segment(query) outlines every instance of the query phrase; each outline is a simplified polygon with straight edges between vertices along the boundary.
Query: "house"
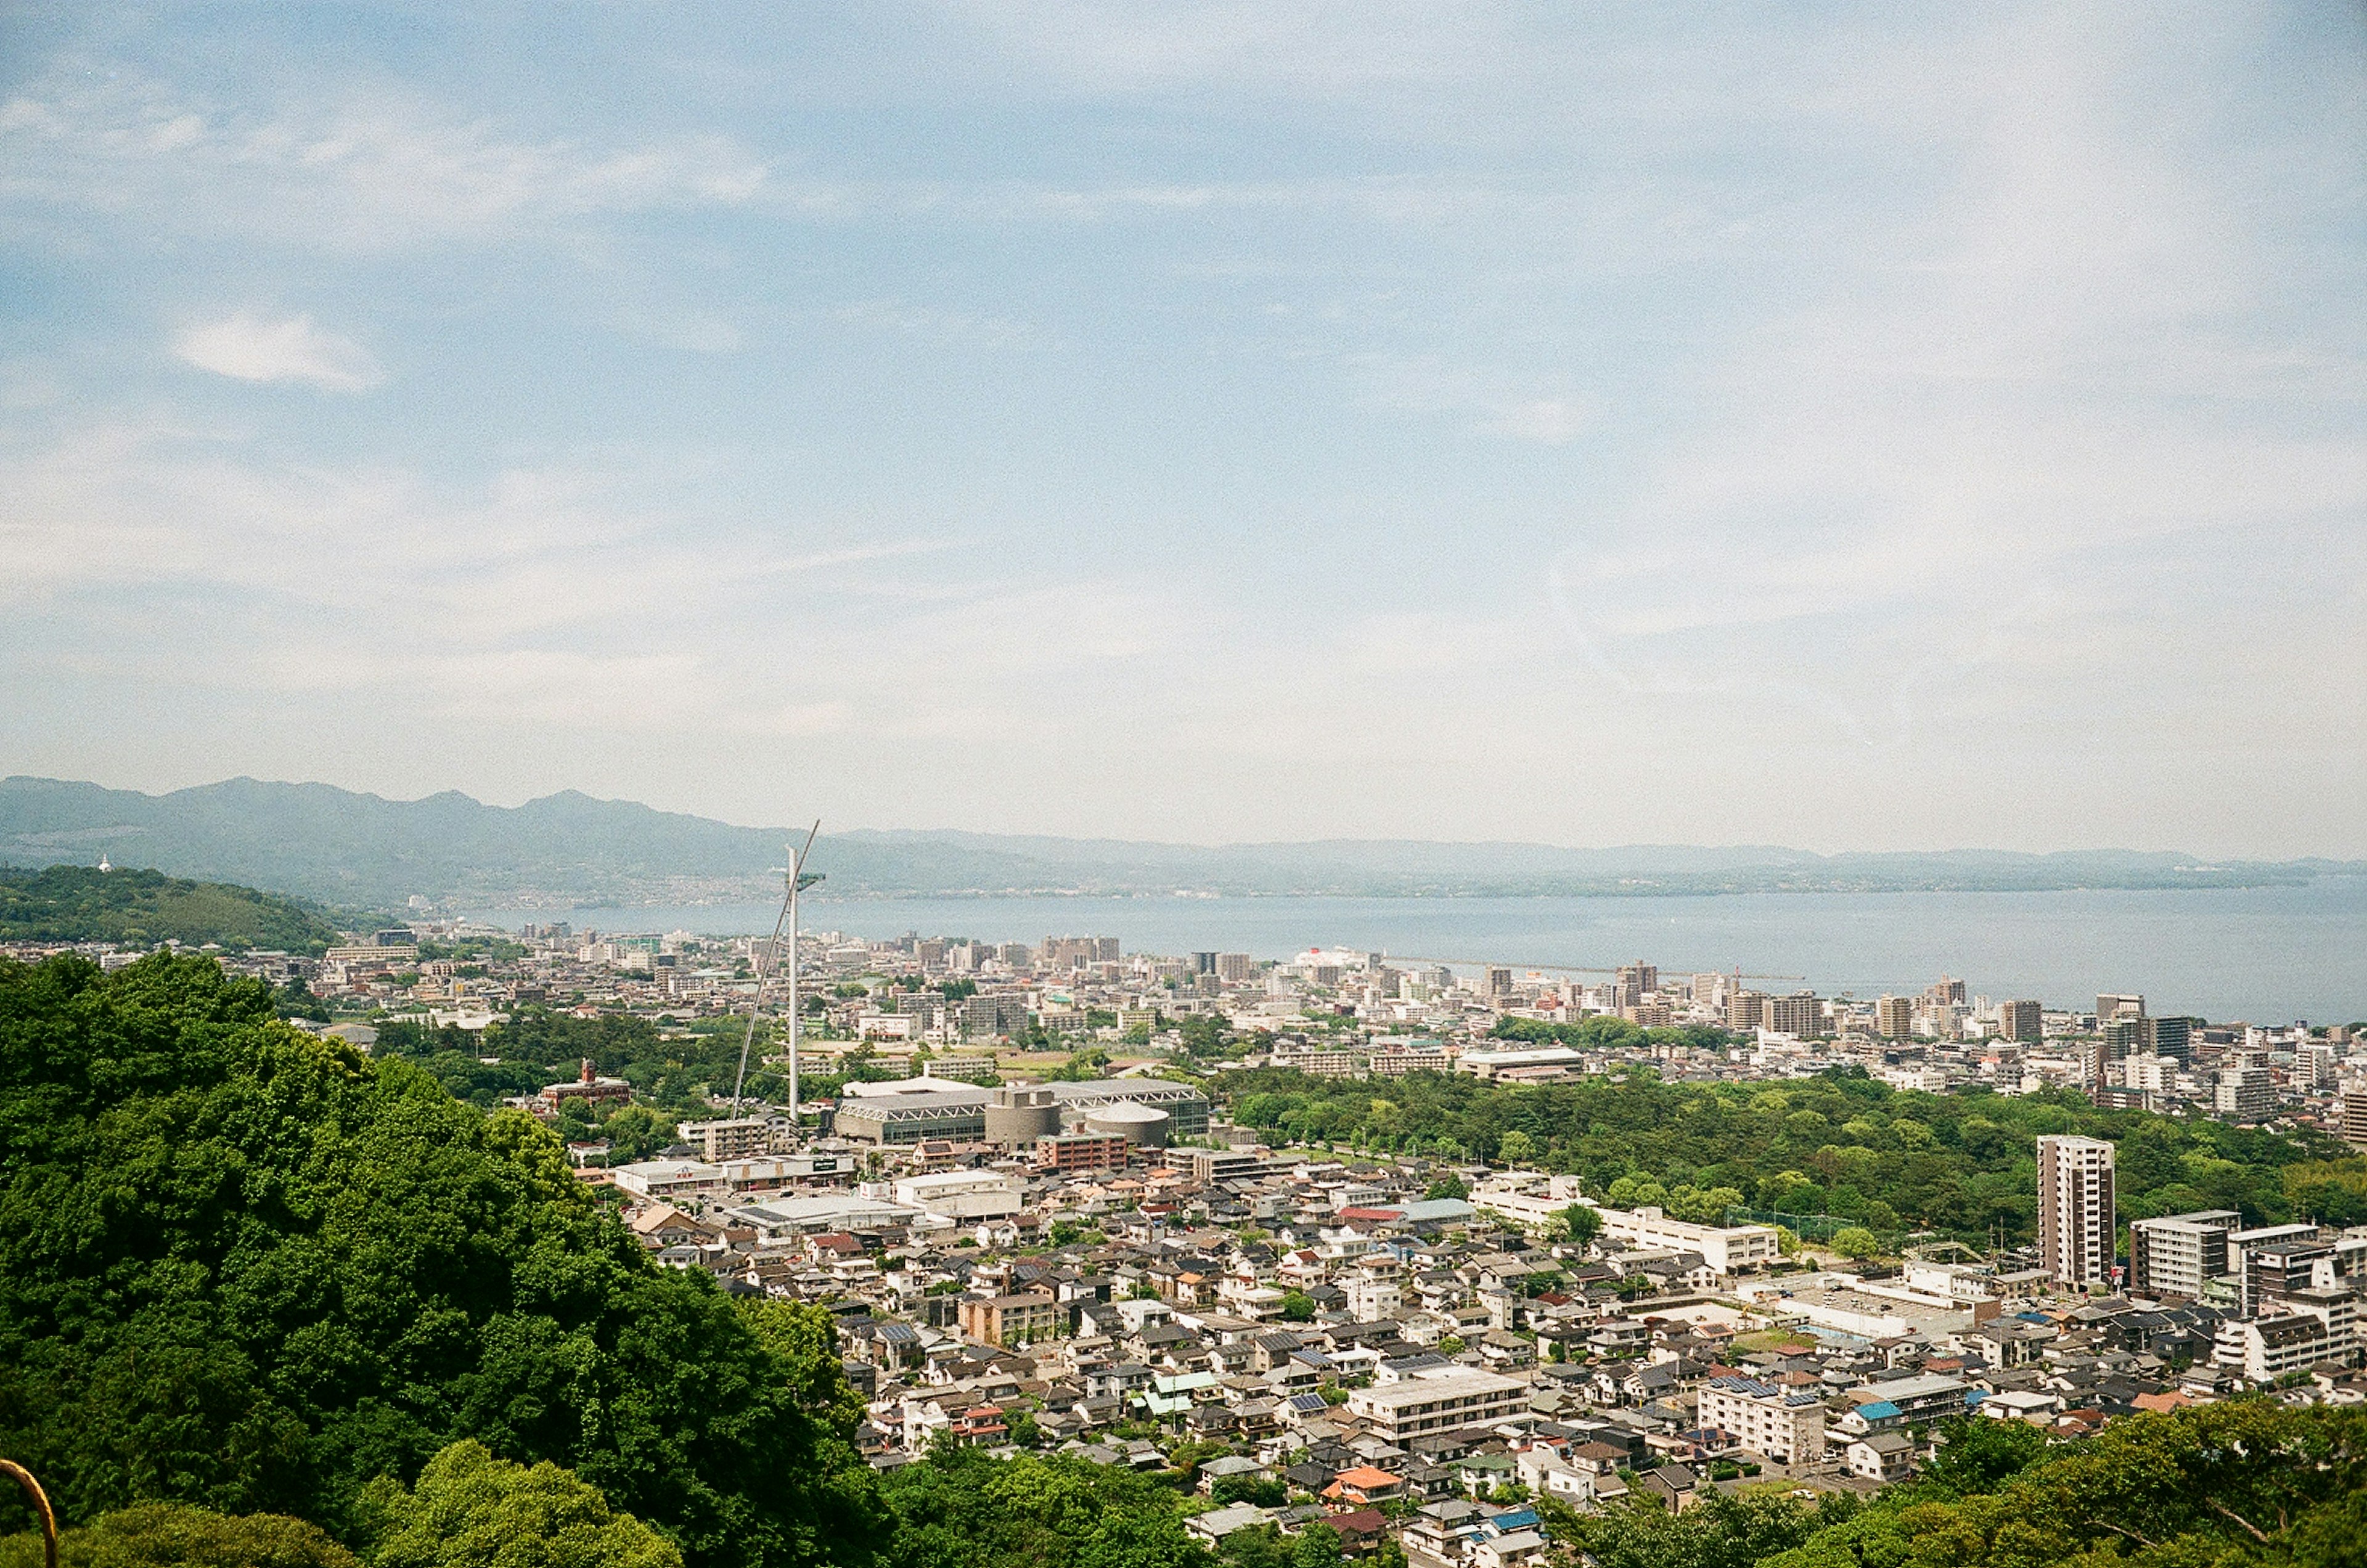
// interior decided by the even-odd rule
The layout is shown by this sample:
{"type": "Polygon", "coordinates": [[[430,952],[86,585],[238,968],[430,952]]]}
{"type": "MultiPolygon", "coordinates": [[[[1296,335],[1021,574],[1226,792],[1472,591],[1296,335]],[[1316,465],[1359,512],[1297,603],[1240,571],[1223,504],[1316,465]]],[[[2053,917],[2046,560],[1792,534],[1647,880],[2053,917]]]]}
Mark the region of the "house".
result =
{"type": "Polygon", "coordinates": [[[1216,1482],[1233,1476],[1259,1476],[1266,1473],[1264,1468],[1254,1460],[1234,1455],[1222,1455],[1205,1461],[1200,1467],[1195,1489],[1205,1495],[1213,1495],[1216,1482]]]}
{"type": "Polygon", "coordinates": [[[1635,1490],[1640,1495],[1658,1496],[1666,1504],[1671,1512],[1681,1512],[1694,1502],[1700,1483],[1694,1472],[1682,1464],[1670,1463],[1642,1473],[1636,1478],[1635,1490]]]}
{"type": "Polygon", "coordinates": [[[1387,1518],[1378,1509],[1365,1508],[1333,1515],[1307,1528],[1328,1528],[1340,1536],[1342,1551],[1353,1555],[1377,1550],[1386,1529],[1387,1518]]]}
{"type": "Polygon", "coordinates": [[[1339,1472],[1331,1484],[1322,1489],[1321,1495],[1328,1501],[1362,1506],[1388,1501],[1401,1495],[1405,1488],[1403,1477],[1370,1465],[1361,1465],[1339,1472]]]}
{"type": "Polygon", "coordinates": [[[1265,1510],[1246,1503],[1236,1503],[1185,1518],[1183,1523],[1187,1533],[1213,1547],[1239,1530],[1264,1524],[1268,1517],[1265,1510]]]}
{"type": "Polygon", "coordinates": [[[1912,1472],[1913,1442],[1906,1434],[1896,1430],[1876,1431],[1851,1440],[1846,1450],[1846,1467],[1852,1475],[1886,1483],[1904,1479],[1912,1472]]]}

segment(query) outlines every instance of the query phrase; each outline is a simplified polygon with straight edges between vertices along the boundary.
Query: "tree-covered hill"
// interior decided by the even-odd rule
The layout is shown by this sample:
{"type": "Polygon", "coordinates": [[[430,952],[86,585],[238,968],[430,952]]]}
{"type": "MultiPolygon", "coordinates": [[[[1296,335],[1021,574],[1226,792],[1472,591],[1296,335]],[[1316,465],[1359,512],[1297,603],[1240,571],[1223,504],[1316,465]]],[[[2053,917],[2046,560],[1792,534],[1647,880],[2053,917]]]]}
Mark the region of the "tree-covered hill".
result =
{"type": "Polygon", "coordinates": [[[303,903],[243,886],[178,879],[150,870],[53,865],[38,870],[0,867],[0,940],[39,942],[180,942],[196,947],[213,942],[232,952],[263,948],[316,954],[337,937],[325,914],[303,903]]]}
{"type": "Polygon", "coordinates": [[[72,956],[32,966],[0,961],[0,1449],[41,1474],[71,1524],[146,1498],[305,1517],[351,1543],[362,1537],[372,1483],[408,1484],[454,1439],[474,1438],[499,1460],[561,1464],[675,1541],[693,1568],[868,1562],[886,1516],[848,1440],[858,1411],[835,1361],[826,1314],[780,1303],[735,1304],[703,1276],[659,1269],[572,1178],[551,1134],[520,1113],[475,1111],[406,1061],[374,1062],[277,1023],[264,986],[228,978],[211,960],[158,954],[111,975],[72,956]]]}

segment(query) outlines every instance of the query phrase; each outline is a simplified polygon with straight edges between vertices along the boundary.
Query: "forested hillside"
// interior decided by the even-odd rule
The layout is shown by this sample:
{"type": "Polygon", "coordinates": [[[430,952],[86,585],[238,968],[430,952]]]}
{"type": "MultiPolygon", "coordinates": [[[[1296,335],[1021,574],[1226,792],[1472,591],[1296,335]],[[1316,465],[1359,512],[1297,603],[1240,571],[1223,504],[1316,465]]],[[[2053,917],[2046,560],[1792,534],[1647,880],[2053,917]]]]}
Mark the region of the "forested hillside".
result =
{"type": "Polygon", "coordinates": [[[473,1438],[504,1460],[555,1462],[673,1539],[693,1568],[863,1561],[885,1517],[847,1438],[857,1415],[819,1309],[733,1303],[703,1276],[658,1269],[566,1169],[553,1135],[522,1114],[472,1110],[409,1062],[374,1062],[275,1022],[265,987],[227,978],[210,960],[158,956],[108,976],[77,958],[0,967],[0,1449],[44,1476],[70,1523],[148,1497],[302,1517],[351,1543],[369,1537],[380,1477],[408,1484],[455,1439],[473,1438]]]}
{"type": "Polygon", "coordinates": [[[90,866],[52,865],[40,870],[0,867],[0,940],[40,942],[109,942],[138,945],[176,941],[194,947],[214,942],[232,952],[263,947],[316,955],[337,936],[324,913],[301,903],[243,886],[173,878],[153,870],[116,869],[103,873],[90,866]]]}

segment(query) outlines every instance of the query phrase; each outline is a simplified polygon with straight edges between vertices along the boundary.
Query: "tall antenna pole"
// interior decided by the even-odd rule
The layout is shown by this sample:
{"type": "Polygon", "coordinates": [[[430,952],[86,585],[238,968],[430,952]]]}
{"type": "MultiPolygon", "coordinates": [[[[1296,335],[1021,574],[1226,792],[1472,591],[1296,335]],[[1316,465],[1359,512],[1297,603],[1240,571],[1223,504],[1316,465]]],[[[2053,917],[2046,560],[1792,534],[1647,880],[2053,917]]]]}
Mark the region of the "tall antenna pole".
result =
{"type": "Polygon", "coordinates": [[[802,848],[797,850],[785,872],[785,895],[771,941],[764,952],[759,953],[755,967],[756,991],[735,1077],[732,1114],[736,1119],[742,1106],[745,1074],[756,1023],[762,1010],[765,976],[764,958],[778,948],[785,923],[790,931],[791,1088],[791,1118],[794,1126],[798,1120],[798,1010],[796,947],[796,899],[802,887],[823,879],[820,874],[808,875],[801,870],[819,829],[818,819],[802,848]]]}
{"type": "Polygon", "coordinates": [[[802,1141],[799,1048],[801,1033],[801,1010],[799,994],[798,896],[806,886],[823,878],[818,874],[810,877],[802,870],[819,829],[818,818],[802,848],[798,850],[793,861],[788,880],[787,908],[789,936],[789,1106],[794,1138],[802,1141]]]}

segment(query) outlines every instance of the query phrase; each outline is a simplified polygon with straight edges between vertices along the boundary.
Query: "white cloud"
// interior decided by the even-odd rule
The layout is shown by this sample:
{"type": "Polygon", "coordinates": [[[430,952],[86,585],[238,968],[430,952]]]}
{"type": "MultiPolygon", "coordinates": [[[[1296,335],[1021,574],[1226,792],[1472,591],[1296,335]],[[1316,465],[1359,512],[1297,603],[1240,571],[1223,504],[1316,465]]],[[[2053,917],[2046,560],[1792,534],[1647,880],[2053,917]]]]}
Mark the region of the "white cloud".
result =
{"type": "Polygon", "coordinates": [[[774,187],[767,166],[728,138],[700,134],[606,148],[571,138],[520,135],[497,118],[468,114],[430,99],[375,89],[263,104],[192,103],[171,84],[111,68],[96,85],[76,62],[64,61],[0,107],[0,200],[138,214],[185,231],[227,231],[317,249],[417,248],[454,238],[609,212],[741,206],[764,196],[808,211],[833,205],[837,194],[825,188],[774,187]]]}
{"type": "Polygon", "coordinates": [[[354,341],[318,327],[309,313],[274,321],[243,312],[220,321],[189,329],[178,337],[174,347],[178,357],[198,367],[238,379],[259,382],[299,381],[334,391],[358,391],[379,384],[384,376],[374,357],[354,341]]]}

